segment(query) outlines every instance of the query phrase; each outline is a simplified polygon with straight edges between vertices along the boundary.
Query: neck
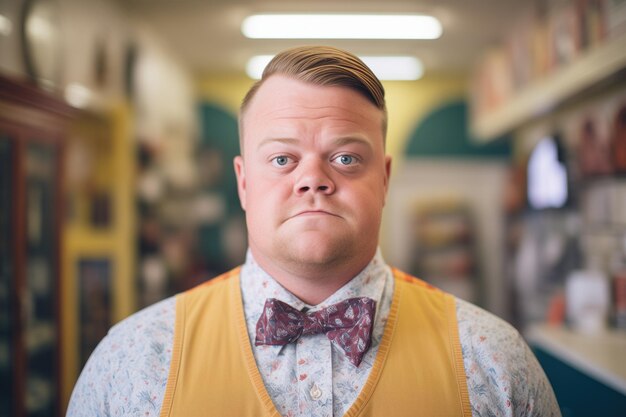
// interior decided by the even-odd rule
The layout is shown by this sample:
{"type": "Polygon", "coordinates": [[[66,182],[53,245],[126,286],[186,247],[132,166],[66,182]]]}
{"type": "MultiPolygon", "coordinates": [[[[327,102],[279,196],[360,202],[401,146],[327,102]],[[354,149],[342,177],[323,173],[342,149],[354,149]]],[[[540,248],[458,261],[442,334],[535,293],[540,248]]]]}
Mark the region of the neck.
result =
{"type": "Polygon", "coordinates": [[[357,261],[351,262],[344,262],[340,265],[281,265],[266,258],[262,255],[251,249],[255,260],[264,271],[270,275],[282,286],[305,303],[314,306],[325,300],[346,284],[365,268],[376,253],[357,261]]]}

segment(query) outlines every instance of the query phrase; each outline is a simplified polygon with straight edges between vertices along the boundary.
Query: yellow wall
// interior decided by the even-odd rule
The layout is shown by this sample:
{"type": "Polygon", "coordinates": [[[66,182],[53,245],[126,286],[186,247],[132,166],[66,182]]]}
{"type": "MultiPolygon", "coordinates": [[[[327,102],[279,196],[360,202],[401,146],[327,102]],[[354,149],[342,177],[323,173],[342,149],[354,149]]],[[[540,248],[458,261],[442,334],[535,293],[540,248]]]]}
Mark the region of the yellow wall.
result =
{"type": "MultiPolygon", "coordinates": [[[[71,192],[75,215],[65,226],[63,236],[63,297],[64,301],[62,310],[63,330],[62,348],[63,358],[63,375],[62,398],[64,407],[68,403],[71,392],[79,373],[79,322],[80,318],[79,287],[77,265],[79,259],[92,257],[110,259],[112,263],[111,277],[112,277],[110,300],[112,304],[112,322],[116,323],[134,312],[135,289],[134,270],[135,255],[134,218],[134,150],[131,132],[131,113],[127,105],[121,104],[112,107],[105,116],[87,117],[78,120],[73,133],[79,136],[94,128],[107,131],[105,149],[99,149],[94,169],[94,181],[100,189],[108,190],[111,200],[111,227],[102,230],[93,228],[88,222],[88,206],[89,196],[84,192],[71,192]]],[[[83,136],[82,140],[89,140],[83,136]]]]}
{"type": "Polygon", "coordinates": [[[230,111],[236,116],[242,100],[249,89],[255,81],[242,74],[207,74],[197,78],[196,84],[197,90],[197,95],[200,100],[205,100],[222,106],[226,110],[230,111]]]}
{"type": "MultiPolygon", "coordinates": [[[[387,147],[388,153],[394,157],[394,171],[401,163],[401,157],[406,141],[423,117],[440,105],[450,101],[465,97],[467,78],[462,76],[454,75],[432,75],[416,81],[403,81],[383,82],[386,92],[389,120],[387,147]]],[[[196,84],[199,98],[219,105],[236,115],[240,104],[247,91],[254,82],[245,75],[224,75],[214,74],[199,77],[196,84]]]]}

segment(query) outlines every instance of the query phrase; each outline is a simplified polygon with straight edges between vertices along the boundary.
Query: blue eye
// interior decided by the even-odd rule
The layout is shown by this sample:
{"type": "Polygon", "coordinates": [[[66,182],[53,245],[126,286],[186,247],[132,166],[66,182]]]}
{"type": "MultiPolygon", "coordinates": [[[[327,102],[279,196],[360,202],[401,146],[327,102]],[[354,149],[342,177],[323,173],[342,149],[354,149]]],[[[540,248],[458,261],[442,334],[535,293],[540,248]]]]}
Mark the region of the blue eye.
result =
{"type": "Polygon", "coordinates": [[[355,159],[353,156],[349,155],[341,155],[335,159],[341,164],[344,165],[351,165],[353,162],[354,164],[355,159]]]}
{"type": "Polygon", "coordinates": [[[282,155],[274,158],[273,157],[273,161],[276,165],[280,166],[284,166],[287,165],[289,161],[289,157],[282,155]]]}

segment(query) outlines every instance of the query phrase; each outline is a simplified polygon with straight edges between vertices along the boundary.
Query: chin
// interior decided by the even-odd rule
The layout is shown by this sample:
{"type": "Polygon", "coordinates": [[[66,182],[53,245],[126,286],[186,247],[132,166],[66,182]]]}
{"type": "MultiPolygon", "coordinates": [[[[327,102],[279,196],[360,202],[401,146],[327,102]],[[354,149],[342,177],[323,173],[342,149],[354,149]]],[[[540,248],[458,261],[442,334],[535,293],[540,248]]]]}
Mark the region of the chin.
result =
{"type": "Polygon", "coordinates": [[[341,239],[337,239],[321,241],[319,239],[309,240],[303,237],[284,248],[285,255],[292,260],[292,262],[313,267],[317,267],[330,266],[349,258],[354,247],[354,243],[348,243],[341,239]]]}
{"type": "Polygon", "coordinates": [[[340,248],[335,248],[324,245],[325,246],[319,245],[320,246],[313,245],[309,247],[302,245],[302,247],[296,250],[292,251],[292,255],[294,258],[299,259],[302,263],[319,264],[321,265],[330,263],[334,263],[337,258],[343,257],[343,251],[337,250],[340,248]]]}

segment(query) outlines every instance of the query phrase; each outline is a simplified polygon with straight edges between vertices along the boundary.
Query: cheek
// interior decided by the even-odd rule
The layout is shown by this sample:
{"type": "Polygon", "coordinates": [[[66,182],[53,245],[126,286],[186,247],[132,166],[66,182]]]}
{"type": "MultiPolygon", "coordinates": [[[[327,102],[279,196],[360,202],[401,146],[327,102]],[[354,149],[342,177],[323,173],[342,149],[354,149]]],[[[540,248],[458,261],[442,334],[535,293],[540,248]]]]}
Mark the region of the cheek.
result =
{"type": "Polygon", "coordinates": [[[357,200],[371,210],[375,207],[383,206],[385,194],[385,186],[383,181],[377,175],[369,178],[365,178],[356,185],[354,184],[349,184],[346,188],[351,195],[352,199],[357,200]]]}
{"type": "Polygon", "coordinates": [[[289,187],[284,182],[269,180],[259,176],[258,179],[248,184],[247,195],[247,202],[249,207],[254,207],[258,210],[263,210],[265,213],[259,213],[260,215],[267,214],[267,210],[278,209],[282,206],[280,203],[286,200],[289,196],[289,187]]]}

